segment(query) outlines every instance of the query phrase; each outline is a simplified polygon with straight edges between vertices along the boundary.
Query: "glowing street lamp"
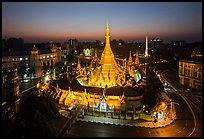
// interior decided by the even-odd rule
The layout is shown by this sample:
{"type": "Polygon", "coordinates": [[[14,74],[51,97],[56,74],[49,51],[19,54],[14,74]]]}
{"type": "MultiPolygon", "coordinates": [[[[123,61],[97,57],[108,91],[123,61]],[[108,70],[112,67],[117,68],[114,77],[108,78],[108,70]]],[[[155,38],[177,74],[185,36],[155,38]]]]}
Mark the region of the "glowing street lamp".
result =
{"type": "Polygon", "coordinates": [[[48,75],[47,77],[46,75],[45,80],[46,82],[50,80],[48,75]]]}
{"type": "Polygon", "coordinates": [[[161,104],[164,109],[166,105],[163,101],[161,104]]]}
{"type": "Polygon", "coordinates": [[[40,83],[38,81],[36,88],[39,89],[40,85],[40,83]]]}

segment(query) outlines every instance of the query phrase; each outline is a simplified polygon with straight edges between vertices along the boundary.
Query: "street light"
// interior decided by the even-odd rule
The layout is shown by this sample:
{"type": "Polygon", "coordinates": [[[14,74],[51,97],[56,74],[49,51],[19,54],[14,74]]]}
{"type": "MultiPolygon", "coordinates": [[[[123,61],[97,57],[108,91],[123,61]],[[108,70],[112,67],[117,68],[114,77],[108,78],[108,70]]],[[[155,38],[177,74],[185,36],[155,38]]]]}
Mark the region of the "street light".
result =
{"type": "Polygon", "coordinates": [[[50,80],[48,75],[47,77],[46,75],[45,80],[46,82],[50,80]]]}
{"type": "Polygon", "coordinates": [[[164,109],[166,105],[163,101],[161,104],[164,109]]]}
{"type": "Polygon", "coordinates": [[[35,88],[39,89],[40,85],[39,81],[37,84],[37,87],[35,88]]]}

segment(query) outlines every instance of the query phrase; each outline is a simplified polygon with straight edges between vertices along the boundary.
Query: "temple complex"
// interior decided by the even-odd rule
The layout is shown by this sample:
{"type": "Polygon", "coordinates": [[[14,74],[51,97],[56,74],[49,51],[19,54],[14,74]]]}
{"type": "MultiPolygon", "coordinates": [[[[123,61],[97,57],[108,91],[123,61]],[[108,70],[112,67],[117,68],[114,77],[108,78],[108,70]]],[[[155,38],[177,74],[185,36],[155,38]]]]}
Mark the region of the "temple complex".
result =
{"type": "Polygon", "coordinates": [[[95,53],[94,59],[90,60],[89,67],[87,64],[83,69],[82,67],[79,58],[78,59],[76,70],[76,78],[72,81],[52,81],[49,87],[51,91],[50,96],[54,99],[61,105],[67,106],[70,110],[77,104],[82,105],[87,112],[93,111],[105,112],[105,113],[109,112],[116,116],[132,114],[133,118],[137,114],[142,112],[142,104],[141,99],[143,98],[143,94],[148,83],[147,78],[147,69],[146,65],[141,65],[139,59],[138,53],[136,50],[136,55],[133,61],[131,50],[130,52],[128,60],[123,60],[121,65],[117,63],[114,57],[114,54],[111,49],[110,43],[110,39],[109,26],[107,22],[106,27],[106,33],[105,37],[106,43],[100,59],[96,65],[97,54],[95,53]],[[93,65],[95,60],[95,66],[93,65]]]}

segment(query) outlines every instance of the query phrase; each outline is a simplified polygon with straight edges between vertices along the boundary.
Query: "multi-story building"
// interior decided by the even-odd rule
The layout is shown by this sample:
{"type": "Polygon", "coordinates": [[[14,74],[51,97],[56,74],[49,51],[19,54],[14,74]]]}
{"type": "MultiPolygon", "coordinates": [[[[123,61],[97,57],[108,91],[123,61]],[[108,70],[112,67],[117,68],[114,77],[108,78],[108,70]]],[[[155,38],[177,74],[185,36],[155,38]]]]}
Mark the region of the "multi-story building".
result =
{"type": "Polygon", "coordinates": [[[200,90],[202,89],[202,59],[191,59],[189,60],[180,60],[179,63],[179,74],[178,72],[179,76],[180,80],[179,79],[180,84],[185,85],[183,86],[188,87],[200,90]]]}
{"type": "Polygon", "coordinates": [[[6,52],[3,53],[2,62],[2,69],[7,68],[13,68],[21,66],[25,66],[30,65],[28,66],[34,67],[35,71],[36,77],[40,77],[42,74],[42,67],[45,66],[51,66],[55,64],[56,62],[60,62],[61,60],[61,47],[57,47],[54,43],[51,42],[51,49],[49,50],[38,50],[34,45],[31,51],[29,52],[10,52],[6,53],[6,52]]]}
{"type": "Polygon", "coordinates": [[[69,48],[71,53],[76,53],[77,51],[78,44],[78,40],[76,39],[70,39],[68,40],[69,48]]]}
{"type": "Polygon", "coordinates": [[[153,49],[154,48],[161,46],[163,42],[161,39],[158,38],[154,38],[150,40],[150,45],[153,49]]]}

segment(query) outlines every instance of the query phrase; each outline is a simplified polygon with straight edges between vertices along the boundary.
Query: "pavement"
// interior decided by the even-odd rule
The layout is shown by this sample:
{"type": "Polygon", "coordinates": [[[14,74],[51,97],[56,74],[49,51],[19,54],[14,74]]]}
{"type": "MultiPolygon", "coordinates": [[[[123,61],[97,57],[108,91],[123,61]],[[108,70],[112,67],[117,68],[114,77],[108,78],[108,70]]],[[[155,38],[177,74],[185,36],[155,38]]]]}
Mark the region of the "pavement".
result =
{"type": "MultiPolygon", "coordinates": [[[[104,117],[100,117],[84,115],[84,118],[79,117],[78,119],[77,117],[77,121],[93,122],[97,123],[108,124],[114,125],[127,126],[139,127],[152,128],[158,128],[167,126],[171,124],[174,120],[168,117],[165,118],[167,119],[162,118],[158,120],[158,122],[154,123],[156,122],[151,121],[147,121],[147,118],[146,120],[144,115],[143,118],[144,119],[130,120],[116,119],[104,117]]],[[[70,118],[71,115],[69,111],[63,110],[59,110],[60,114],[68,118],[70,118]]]]}

